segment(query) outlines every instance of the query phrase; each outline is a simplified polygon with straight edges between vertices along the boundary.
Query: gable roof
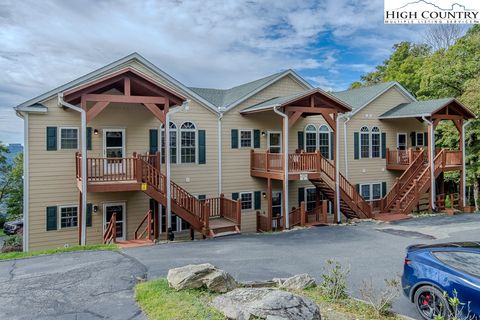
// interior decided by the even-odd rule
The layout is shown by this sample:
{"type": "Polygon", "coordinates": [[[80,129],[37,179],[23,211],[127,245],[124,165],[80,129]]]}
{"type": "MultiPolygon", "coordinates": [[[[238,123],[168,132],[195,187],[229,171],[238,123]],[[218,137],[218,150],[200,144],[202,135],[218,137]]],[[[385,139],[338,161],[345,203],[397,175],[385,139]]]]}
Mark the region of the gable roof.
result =
{"type": "Polygon", "coordinates": [[[345,111],[351,111],[351,108],[348,104],[332,95],[318,88],[315,88],[296,93],[290,95],[272,98],[259,103],[241,110],[241,113],[251,113],[259,111],[264,111],[276,107],[284,106],[290,103],[295,102],[301,99],[309,96],[313,94],[318,93],[323,95],[331,99],[336,102],[343,107],[345,111]]]}
{"type": "Polygon", "coordinates": [[[138,62],[165,79],[173,85],[177,87],[181,93],[188,95],[195,99],[215,113],[218,112],[216,106],[212,104],[183,84],[169,75],[139,54],[135,52],[109,64],[85,75],[31,99],[24,102],[13,108],[18,111],[29,111],[30,107],[64,91],[86,83],[92,80],[102,76],[126,66],[133,61],[137,61],[138,62]]]}
{"type": "Polygon", "coordinates": [[[406,90],[406,89],[397,82],[392,81],[355,89],[351,89],[343,91],[337,92],[331,92],[332,95],[345,102],[352,107],[352,111],[351,115],[354,115],[392,87],[398,88],[403,95],[413,102],[417,100],[406,90]]]}
{"type": "Polygon", "coordinates": [[[215,89],[191,87],[189,88],[216,106],[221,111],[228,111],[255,94],[277,81],[287,76],[292,76],[297,81],[303,85],[308,89],[312,89],[312,86],[291,69],[290,69],[277,73],[243,84],[227,89],[215,89]]]}
{"type": "Polygon", "coordinates": [[[439,99],[423,101],[417,101],[410,103],[403,103],[391,109],[379,116],[379,119],[394,119],[399,118],[424,117],[430,117],[434,113],[438,111],[448,105],[452,103],[456,103],[464,110],[466,115],[468,115],[473,118],[475,118],[475,116],[469,109],[464,106],[454,98],[442,98],[444,99],[439,99]]]}

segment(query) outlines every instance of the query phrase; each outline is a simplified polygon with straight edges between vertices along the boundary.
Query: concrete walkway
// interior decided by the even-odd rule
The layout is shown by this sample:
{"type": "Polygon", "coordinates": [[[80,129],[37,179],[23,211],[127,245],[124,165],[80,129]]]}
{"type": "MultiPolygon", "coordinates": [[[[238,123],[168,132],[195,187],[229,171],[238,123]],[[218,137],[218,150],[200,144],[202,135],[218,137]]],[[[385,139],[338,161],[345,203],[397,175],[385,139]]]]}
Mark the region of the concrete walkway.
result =
{"type": "MultiPolygon", "coordinates": [[[[416,243],[429,243],[451,241],[477,240],[480,233],[480,215],[463,215],[451,217],[433,217],[378,224],[371,222],[365,222],[357,225],[321,227],[275,234],[233,236],[203,241],[164,244],[147,247],[126,249],[122,252],[79,252],[0,262],[0,319],[96,319],[101,318],[124,319],[143,319],[144,316],[135,304],[133,288],[138,280],[146,276],[151,279],[165,276],[169,268],[187,264],[209,262],[227,271],[240,280],[257,280],[288,276],[298,273],[308,272],[319,280],[326,260],[333,258],[350,267],[349,286],[353,295],[360,297],[359,292],[364,280],[371,281],[379,289],[383,284],[383,280],[401,273],[406,246],[416,243]]],[[[415,318],[419,318],[411,304],[402,296],[395,301],[394,310],[415,318]]]]}

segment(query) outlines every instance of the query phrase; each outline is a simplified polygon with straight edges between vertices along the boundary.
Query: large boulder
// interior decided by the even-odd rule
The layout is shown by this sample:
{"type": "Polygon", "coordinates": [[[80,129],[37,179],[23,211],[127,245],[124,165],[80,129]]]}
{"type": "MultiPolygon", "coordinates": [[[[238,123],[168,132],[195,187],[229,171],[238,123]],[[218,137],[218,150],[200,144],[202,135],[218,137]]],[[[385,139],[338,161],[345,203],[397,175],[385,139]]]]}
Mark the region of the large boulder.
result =
{"type": "Polygon", "coordinates": [[[259,319],[278,320],[282,319],[295,320],[321,320],[320,309],[312,300],[283,290],[268,288],[239,288],[217,297],[213,300],[213,306],[223,313],[227,318],[241,320],[259,319]]]}
{"type": "Polygon", "coordinates": [[[304,273],[306,274],[301,274],[293,276],[284,280],[280,282],[280,287],[285,289],[292,290],[301,290],[316,286],[316,284],[315,279],[310,276],[311,275],[304,273]]]}
{"type": "Polygon", "coordinates": [[[237,287],[237,283],[233,277],[225,271],[218,269],[212,265],[207,263],[208,264],[189,265],[168,270],[167,280],[170,287],[177,290],[188,289],[192,289],[204,287],[212,291],[222,293],[227,292],[237,287]]]}

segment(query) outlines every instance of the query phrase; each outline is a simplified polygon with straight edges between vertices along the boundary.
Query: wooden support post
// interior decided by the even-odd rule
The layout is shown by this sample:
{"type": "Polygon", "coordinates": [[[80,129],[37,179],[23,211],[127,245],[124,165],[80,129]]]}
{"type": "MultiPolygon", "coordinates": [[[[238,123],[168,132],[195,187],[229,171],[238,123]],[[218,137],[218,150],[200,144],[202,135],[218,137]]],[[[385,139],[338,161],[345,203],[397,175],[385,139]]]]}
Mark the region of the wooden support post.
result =
{"type": "Polygon", "coordinates": [[[389,164],[390,160],[389,157],[390,159],[390,155],[389,148],[386,148],[386,164],[389,164]]]}
{"type": "Polygon", "coordinates": [[[219,207],[219,213],[220,217],[223,217],[225,213],[224,212],[224,194],[222,194],[224,193],[220,194],[219,207]]]}
{"type": "Polygon", "coordinates": [[[327,224],[328,224],[328,214],[327,216],[328,201],[326,200],[322,200],[322,206],[321,210],[322,214],[322,223],[327,224]]]}
{"type": "Polygon", "coordinates": [[[149,210],[147,218],[147,228],[148,240],[153,240],[151,239],[152,231],[152,212],[153,211],[149,210]]]}
{"type": "Polygon", "coordinates": [[[239,198],[236,202],[236,211],[237,223],[241,229],[241,201],[239,198]]]}
{"type": "Polygon", "coordinates": [[[203,207],[204,213],[204,233],[208,235],[210,231],[209,228],[209,214],[210,210],[209,209],[209,205],[208,203],[204,203],[203,207]]]}
{"type": "Polygon", "coordinates": [[[273,216],[272,199],[272,183],[271,178],[268,178],[267,181],[267,191],[268,203],[267,207],[268,211],[268,230],[265,231],[272,231],[272,220],[273,216]]]}
{"type": "Polygon", "coordinates": [[[300,204],[300,224],[303,228],[305,226],[306,220],[306,218],[305,203],[303,200],[300,204]]]}
{"type": "MultiPolygon", "coordinates": [[[[465,191],[465,187],[463,177],[464,177],[463,166],[461,171],[460,169],[460,173],[459,194],[459,203],[458,205],[460,210],[464,210],[463,209],[464,200],[463,199],[465,191]]],[[[461,159],[460,164],[464,163],[465,159],[463,159],[463,142],[464,144],[463,137],[463,119],[459,121],[458,120],[458,125],[456,124],[457,127],[459,132],[459,141],[460,161],[461,159]]]]}
{"type": "Polygon", "coordinates": [[[78,245],[80,245],[82,244],[81,240],[82,236],[82,210],[83,204],[82,197],[82,193],[80,190],[79,195],[79,204],[77,217],[78,235],[78,245]]]}
{"type": "Polygon", "coordinates": [[[155,199],[154,202],[153,219],[154,233],[154,238],[155,240],[159,238],[159,226],[160,216],[159,212],[158,203],[155,199]]]}

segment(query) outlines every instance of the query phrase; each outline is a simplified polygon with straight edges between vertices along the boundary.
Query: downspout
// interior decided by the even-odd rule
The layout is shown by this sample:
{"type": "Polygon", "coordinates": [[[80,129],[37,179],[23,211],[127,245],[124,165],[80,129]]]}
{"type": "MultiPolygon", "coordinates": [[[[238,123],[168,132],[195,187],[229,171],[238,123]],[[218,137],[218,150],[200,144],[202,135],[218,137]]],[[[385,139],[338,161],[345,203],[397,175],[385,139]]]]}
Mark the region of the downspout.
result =
{"type": "Polygon", "coordinates": [[[23,163],[23,243],[22,245],[24,253],[28,251],[29,239],[29,218],[28,214],[29,212],[28,208],[29,204],[29,141],[28,137],[29,119],[28,120],[29,115],[28,112],[22,113],[17,111],[16,114],[24,120],[24,140],[23,163]]]}
{"type": "Polygon", "coordinates": [[[465,131],[468,125],[469,126],[473,121],[474,120],[470,120],[466,122],[465,122],[462,127],[462,144],[463,142],[462,149],[462,172],[463,188],[462,193],[463,203],[463,207],[466,207],[466,144],[465,135],[466,137],[465,131]]]}
{"type": "Polygon", "coordinates": [[[218,194],[219,196],[222,192],[222,125],[223,113],[222,110],[220,114],[219,114],[217,123],[218,125],[217,131],[218,147],[218,187],[217,185],[218,190],[218,194]]]}
{"type": "Polygon", "coordinates": [[[82,214],[81,218],[82,222],[81,231],[81,245],[86,245],[86,222],[87,200],[87,180],[86,176],[87,170],[87,146],[86,111],[79,107],[64,101],[63,98],[63,93],[58,93],[58,100],[59,104],[63,106],[71,109],[80,113],[81,115],[81,150],[82,158],[81,156],[82,179],[82,214]]]}
{"type": "Polygon", "coordinates": [[[167,219],[166,224],[167,230],[167,234],[169,234],[171,230],[171,169],[170,143],[170,130],[169,126],[170,122],[170,117],[175,114],[183,110],[188,111],[189,107],[188,106],[188,100],[182,104],[179,108],[171,109],[165,114],[165,122],[164,126],[165,134],[165,146],[166,180],[166,211],[167,219]]]}
{"type": "Polygon", "coordinates": [[[349,116],[343,116],[338,119],[345,119],[344,124],[343,122],[344,144],[344,154],[345,172],[345,176],[347,180],[349,177],[348,159],[347,148],[348,150],[347,141],[347,124],[351,119],[351,117],[349,116]]]}
{"type": "Polygon", "coordinates": [[[436,208],[435,203],[436,194],[435,183],[435,173],[434,175],[435,170],[434,166],[435,150],[435,142],[434,127],[432,122],[428,120],[425,116],[422,116],[422,118],[429,126],[431,139],[430,148],[430,157],[431,161],[430,166],[431,180],[430,193],[431,199],[430,199],[433,211],[436,208]]]}
{"type": "Polygon", "coordinates": [[[335,173],[336,177],[335,178],[335,189],[336,197],[335,197],[337,212],[337,224],[341,224],[341,216],[340,195],[340,180],[339,159],[339,126],[339,121],[338,116],[336,120],[335,139],[335,169],[336,167],[335,173]]]}
{"type": "Polygon", "coordinates": [[[285,217],[285,228],[288,229],[289,227],[289,221],[288,210],[289,206],[288,187],[289,182],[288,180],[289,176],[288,169],[289,165],[288,160],[288,138],[289,134],[288,121],[288,116],[284,113],[278,110],[279,106],[275,106],[272,110],[283,118],[283,123],[284,131],[283,138],[284,168],[284,195],[285,213],[284,211],[285,217]]]}

